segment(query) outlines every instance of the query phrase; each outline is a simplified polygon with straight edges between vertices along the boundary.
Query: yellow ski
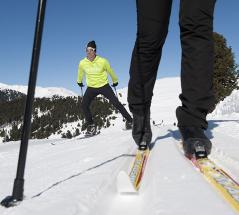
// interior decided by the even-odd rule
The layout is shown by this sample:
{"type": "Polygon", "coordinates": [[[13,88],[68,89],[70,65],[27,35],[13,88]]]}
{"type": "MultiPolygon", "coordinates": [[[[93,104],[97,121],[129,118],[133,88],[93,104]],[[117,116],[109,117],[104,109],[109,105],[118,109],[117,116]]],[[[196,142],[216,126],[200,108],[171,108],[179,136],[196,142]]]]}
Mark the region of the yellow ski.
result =
{"type": "Polygon", "coordinates": [[[192,158],[191,160],[193,164],[197,167],[204,176],[214,187],[224,198],[238,213],[239,211],[239,184],[228,174],[222,169],[218,167],[215,163],[208,158],[204,158],[198,159],[192,158]]]}
{"type": "Polygon", "coordinates": [[[128,173],[124,171],[120,171],[120,172],[117,179],[117,186],[119,193],[137,193],[138,189],[139,191],[140,186],[143,176],[145,168],[149,154],[150,150],[148,149],[144,151],[141,151],[137,150],[134,161],[132,163],[129,173],[128,173]]]}

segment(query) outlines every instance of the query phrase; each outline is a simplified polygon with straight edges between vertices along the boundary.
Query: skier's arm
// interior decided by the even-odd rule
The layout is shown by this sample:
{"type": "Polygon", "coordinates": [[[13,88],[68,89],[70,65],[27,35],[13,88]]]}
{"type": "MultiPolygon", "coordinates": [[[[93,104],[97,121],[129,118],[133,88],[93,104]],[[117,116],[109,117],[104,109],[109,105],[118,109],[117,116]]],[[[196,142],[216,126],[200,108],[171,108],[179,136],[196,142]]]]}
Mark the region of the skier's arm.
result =
{"type": "Polygon", "coordinates": [[[118,81],[118,79],[115,73],[111,67],[110,66],[109,62],[106,60],[105,61],[105,69],[107,72],[111,77],[113,83],[117,83],[118,81]]]}
{"type": "Polygon", "coordinates": [[[82,83],[84,74],[84,71],[82,66],[80,62],[79,65],[78,70],[78,74],[77,83],[82,83]]]}

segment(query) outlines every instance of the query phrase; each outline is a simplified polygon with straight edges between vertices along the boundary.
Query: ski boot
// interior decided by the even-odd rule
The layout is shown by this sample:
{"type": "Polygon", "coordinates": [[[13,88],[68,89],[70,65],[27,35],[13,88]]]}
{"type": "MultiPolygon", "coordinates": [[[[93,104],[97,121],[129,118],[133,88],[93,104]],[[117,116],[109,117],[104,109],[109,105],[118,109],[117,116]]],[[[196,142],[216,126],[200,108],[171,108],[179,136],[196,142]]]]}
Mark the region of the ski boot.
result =
{"type": "Polygon", "coordinates": [[[88,126],[93,124],[93,122],[91,121],[86,121],[82,126],[81,131],[87,130],[88,126]]]}
{"type": "Polygon", "coordinates": [[[138,146],[138,150],[143,151],[147,150],[149,148],[149,144],[146,143],[148,142],[143,141],[139,143],[138,146]]]}
{"type": "Polygon", "coordinates": [[[85,136],[92,136],[96,134],[97,132],[96,125],[92,123],[93,124],[89,124],[87,127],[87,130],[85,134],[85,136]]]}
{"type": "Polygon", "coordinates": [[[152,139],[152,134],[150,122],[150,113],[149,111],[146,115],[142,116],[134,114],[133,117],[133,122],[132,135],[134,140],[138,146],[138,149],[141,150],[146,150],[149,146],[150,143],[152,139]]]}
{"type": "Polygon", "coordinates": [[[128,119],[125,123],[125,129],[128,130],[132,129],[132,121],[128,121],[128,119]]]}
{"type": "Polygon", "coordinates": [[[199,127],[195,127],[191,126],[193,127],[179,127],[179,130],[181,134],[183,142],[183,149],[186,157],[191,158],[194,156],[198,159],[207,157],[210,153],[211,152],[212,144],[210,140],[208,139],[204,133],[203,129],[199,127]]]}

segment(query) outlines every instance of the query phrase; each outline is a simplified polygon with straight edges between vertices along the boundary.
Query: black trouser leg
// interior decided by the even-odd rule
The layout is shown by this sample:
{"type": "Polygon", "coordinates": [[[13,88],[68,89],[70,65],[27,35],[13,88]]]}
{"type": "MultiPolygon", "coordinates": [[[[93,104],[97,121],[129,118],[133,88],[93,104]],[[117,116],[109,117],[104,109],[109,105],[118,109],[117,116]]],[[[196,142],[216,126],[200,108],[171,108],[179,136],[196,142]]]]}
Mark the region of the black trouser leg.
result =
{"type": "Polygon", "coordinates": [[[90,109],[90,105],[92,101],[97,95],[97,92],[96,94],[95,89],[87,87],[86,91],[83,97],[82,105],[83,111],[86,121],[86,122],[91,123],[93,123],[92,115],[90,109]]]}
{"type": "Polygon", "coordinates": [[[182,102],[182,106],[177,108],[176,112],[178,120],[178,126],[194,126],[206,129],[207,125],[206,116],[208,112],[214,105],[213,80],[213,59],[214,55],[213,48],[213,13],[215,4],[215,0],[181,0],[180,9],[180,22],[182,54],[181,71],[181,76],[182,94],[179,95],[182,102]]]}
{"type": "Polygon", "coordinates": [[[161,57],[162,49],[168,30],[169,19],[171,11],[172,0],[137,0],[137,36],[134,49],[132,55],[130,71],[130,78],[128,86],[128,100],[130,111],[137,114],[142,115],[150,108],[152,96],[153,96],[153,88],[155,83],[159,62],[161,57]]]}
{"type": "Polygon", "coordinates": [[[126,120],[131,122],[132,121],[132,117],[130,115],[124,107],[119,101],[115,95],[111,87],[108,84],[104,86],[98,89],[100,89],[100,94],[104,95],[114,106],[114,107],[118,109],[122,115],[126,120]]]}

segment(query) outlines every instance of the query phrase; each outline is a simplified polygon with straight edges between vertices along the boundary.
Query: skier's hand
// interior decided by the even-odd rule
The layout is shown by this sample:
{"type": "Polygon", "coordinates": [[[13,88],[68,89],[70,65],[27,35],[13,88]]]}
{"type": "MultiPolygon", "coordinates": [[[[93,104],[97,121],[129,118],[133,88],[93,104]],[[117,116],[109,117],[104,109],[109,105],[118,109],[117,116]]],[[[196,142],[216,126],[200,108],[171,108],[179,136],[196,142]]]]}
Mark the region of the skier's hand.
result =
{"type": "Polygon", "coordinates": [[[80,87],[84,87],[84,84],[82,83],[77,83],[80,87]]]}
{"type": "Polygon", "coordinates": [[[116,82],[112,84],[112,87],[116,87],[118,84],[118,82],[116,82]]]}

